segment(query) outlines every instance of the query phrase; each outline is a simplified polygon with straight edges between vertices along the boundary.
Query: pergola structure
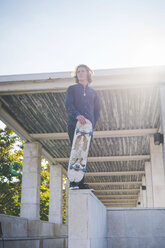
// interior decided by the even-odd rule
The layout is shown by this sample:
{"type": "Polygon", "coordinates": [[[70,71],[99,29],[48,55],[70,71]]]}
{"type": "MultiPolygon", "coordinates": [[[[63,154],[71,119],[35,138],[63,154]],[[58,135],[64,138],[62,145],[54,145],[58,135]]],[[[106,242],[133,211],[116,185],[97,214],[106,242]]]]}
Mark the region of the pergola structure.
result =
{"type": "MultiPolygon", "coordinates": [[[[112,207],[161,206],[165,204],[165,200],[162,200],[162,196],[165,192],[162,144],[155,146],[153,136],[155,133],[160,132],[164,133],[164,110],[165,67],[152,67],[120,69],[95,70],[91,86],[97,90],[101,101],[101,117],[96,127],[89,153],[87,171],[85,177],[85,183],[89,184],[94,190],[94,194],[107,206],[112,207]]],[[[64,104],[65,92],[68,86],[74,83],[73,79],[70,72],[62,72],[60,73],[50,73],[4,76],[0,76],[0,119],[18,134],[22,138],[28,143],[34,143],[36,142],[42,146],[42,153],[51,164],[60,166],[64,174],[67,175],[67,169],[70,152],[69,140],[67,133],[67,115],[64,104]]]]}

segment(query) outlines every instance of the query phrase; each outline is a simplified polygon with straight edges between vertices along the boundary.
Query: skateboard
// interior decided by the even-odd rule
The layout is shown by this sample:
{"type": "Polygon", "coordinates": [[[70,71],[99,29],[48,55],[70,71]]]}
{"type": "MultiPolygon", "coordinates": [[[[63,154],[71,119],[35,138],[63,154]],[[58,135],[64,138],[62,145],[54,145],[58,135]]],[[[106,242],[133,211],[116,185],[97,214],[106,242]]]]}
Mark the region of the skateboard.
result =
{"type": "Polygon", "coordinates": [[[83,125],[78,121],[76,125],[71,151],[68,167],[68,177],[70,181],[71,182],[75,182],[77,183],[81,181],[86,171],[87,160],[90,143],[93,131],[92,124],[88,119],[86,119],[86,123],[87,124],[83,125]]]}

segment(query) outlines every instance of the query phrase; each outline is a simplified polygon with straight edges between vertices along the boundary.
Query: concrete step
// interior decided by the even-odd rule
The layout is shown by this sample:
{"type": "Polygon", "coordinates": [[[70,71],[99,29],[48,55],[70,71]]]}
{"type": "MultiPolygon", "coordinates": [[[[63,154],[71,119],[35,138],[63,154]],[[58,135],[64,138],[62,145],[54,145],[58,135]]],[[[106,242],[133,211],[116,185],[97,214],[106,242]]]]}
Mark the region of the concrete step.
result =
{"type": "Polygon", "coordinates": [[[45,236],[39,237],[41,236],[36,236],[32,237],[17,237],[13,238],[4,237],[0,237],[0,248],[67,248],[68,246],[68,240],[67,236],[53,237],[45,236]]]}

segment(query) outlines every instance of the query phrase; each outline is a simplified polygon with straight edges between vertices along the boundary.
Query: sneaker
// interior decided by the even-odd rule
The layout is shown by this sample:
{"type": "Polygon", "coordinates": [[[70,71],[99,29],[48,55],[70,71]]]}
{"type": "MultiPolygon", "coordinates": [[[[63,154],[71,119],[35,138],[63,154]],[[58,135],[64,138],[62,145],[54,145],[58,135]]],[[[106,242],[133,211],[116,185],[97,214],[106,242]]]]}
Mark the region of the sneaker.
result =
{"type": "Polygon", "coordinates": [[[68,188],[72,190],[79,189],[79,186],[77,185],[75,186],[71,186],[68,188]]]}
{"type": "Polygon", "coordinates": [[[88,184],[81,184],[79,188],[82,189],[91,189],[89,190],[94,191],[94,189],[90,188],[88,184]]]}
{"type": "Polygon", "coordinates": [[[74,189],[79,189],[79,186],[77,185],[72,188],[74,189]]]}
{"type": "Polygon", "coordinates": [[[71,182],[70,185],[69,189],[74,190],[75,189],[79,189],[79,187],[75,182],[71,182]]]}

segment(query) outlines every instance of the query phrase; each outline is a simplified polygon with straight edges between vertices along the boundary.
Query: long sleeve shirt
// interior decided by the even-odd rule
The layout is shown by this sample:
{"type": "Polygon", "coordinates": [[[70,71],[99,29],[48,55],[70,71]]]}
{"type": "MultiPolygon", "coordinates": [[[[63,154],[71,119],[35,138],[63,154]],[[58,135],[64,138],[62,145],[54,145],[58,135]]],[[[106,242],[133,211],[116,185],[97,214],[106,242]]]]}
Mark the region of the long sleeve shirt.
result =
{"type": "Polygon", "coordinates": [[[75,126],[77,121],[76,117],[80,115],[82,115],[86,118],[92,122],[93,130],[96,124],[96,123],[99,119],[100,115],[100,102],[99,97],[96,91],[88,86],[88,84],[85,88],[79,83],[68,87],[66,94],[65,100],[65,104],[66,110],[68,114],[68,125],[70,125],[75,126]]]}

